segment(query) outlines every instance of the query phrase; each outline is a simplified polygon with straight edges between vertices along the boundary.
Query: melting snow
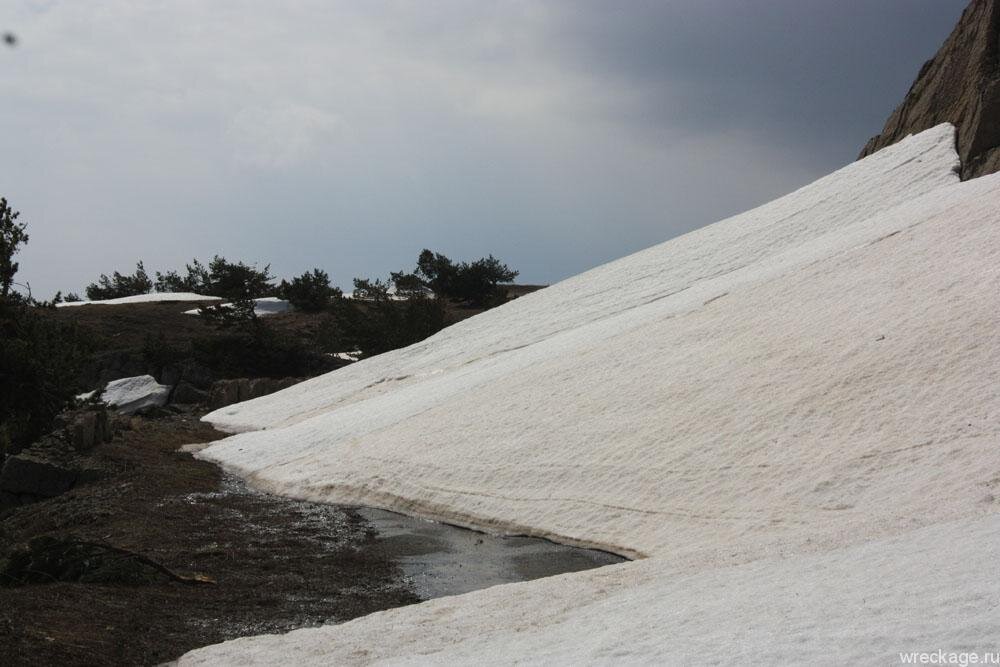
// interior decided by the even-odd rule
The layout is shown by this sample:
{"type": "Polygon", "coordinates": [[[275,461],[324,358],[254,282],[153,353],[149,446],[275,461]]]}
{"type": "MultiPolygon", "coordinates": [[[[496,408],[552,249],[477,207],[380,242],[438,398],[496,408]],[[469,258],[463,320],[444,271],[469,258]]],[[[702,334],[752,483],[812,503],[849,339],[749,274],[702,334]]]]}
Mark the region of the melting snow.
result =
{"type": "Polygon", "coordinates": [[[835,664],[898,661],[897,652],[954,648],[993,650],[1000,631],[995,564],[1000,553],[998,415],[1000,252],[1000,175],[959,183],[952,126],[941,125],[868,157],[774,202],[606,265],[452,326],[420,344],[365,360],[278,393],[218,410],[205,419],[236,434],[200,452],[262,488],[297,498],[370,505],[500,532],[522,532],[649,559],[634,563],[495,588],[377,614],[340,626],[228,642],[187,654],[181,664],[417,662],[815,662],[835,664]]]}

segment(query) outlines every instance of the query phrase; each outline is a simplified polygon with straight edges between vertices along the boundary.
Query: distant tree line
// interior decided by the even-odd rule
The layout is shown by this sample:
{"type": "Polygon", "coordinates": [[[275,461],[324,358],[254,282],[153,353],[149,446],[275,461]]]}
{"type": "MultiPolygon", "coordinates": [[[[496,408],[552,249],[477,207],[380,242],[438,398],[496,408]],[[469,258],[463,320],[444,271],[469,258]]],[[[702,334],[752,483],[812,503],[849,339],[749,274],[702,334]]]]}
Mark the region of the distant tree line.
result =
{"type": "MultiPolygon", "coordinates": [[[[206,264],[196,259],[179,271],[148,273],[141,260],[133,273],[102,274],[84,290],[88,300],[104,300],[157,292],[192,292],[222,299],[229,304],[201,307],[201,316],[216,329],[172,347],[153,331],[141,354],[155,367],[192,359],[224,377],[302,376],[324,371],[333,361],[330,353],[359,351],[368,356],[416,343],[456,320],[464,309],[483,309],[502,304],[508,297],[506,288],[519,274],[492,256],[469,262],[454,262],[444,255],[424,249],[412,270],[392,272],[387,280],[356,278],[350,296],[331,284],[327,273],[317,267],[289,280],[277,281],[269,268],[215,256],[206,264]],[[256,316],[253,299],[271,296],[287,299],[297,311],[312,314],[314,321],[305,326],[309,342],[282,334],[280,328],[256,316]]],[[[54,418],[84,387],[80,386],[81,371],[94,351],[92,341],[71,319],[47,314],[57,301],[80,301],[78,295],[57,293],[51,302],[34,300],[29,285],[16,282],[19,265],[15,258],[29,240],[27,227],[5,199],[0,199],[0,348],[0,463],[6,454],[16,452],[50,429],[54,418]]]]}
{"type": "MultiPolygon", "coordinates": [[[[339,288],[331,286],[328,274],[317,268],[275,286],[269,264],[262,269],[242,262],[231,262],[217,254],[206,266],[197,259],[186,265],[184,275],[177,271],[155,272],[155,281],[149,277],[142,261],[137,262],[135,273],[125,274],[116,271],[110,276],[104,274],[84,289],[89,300],[104,300],[158,292],[190,292],[227,299],[254,298],[277,296],[288,300],[298,309],[307,312],[318,312],[327,308],[332,301],[343,296],[339,288]]],[[[397,298],[415,298],[429,295],[478,308],[486,308],[501,304],[508,298],[504,285],[513,283],[518,273],[491,255],[471,262],[456,263],[444,255],[425,249],[419,254],[414,271],[391,272],[388,282],[358,278],[353,281],[357,299],[377,299],[382,288],[397,298]]],[[[76,300],[75,295],[69,294],[66,300],[76,300]]]]}
{"type": "MultiPolygon", "coordinates": [[[[240,330],[256,342],[265,330],[257,319],[253,299],[275,296],[285,299],[297,310],[308,313],[327,313],[332,317],[323,324],[319,334],[325,348],[361,351],[368,356],[417,342],[439,331],[447,322],[447,306],[487,309],[501,304],[508,299],[507,287],[519,274],[491,255],[471,262],[455,262],[442,254],[425,249],[419,254],[414,270],[391,272],[388,280],[356,278],[349,297],[332,284],[326,271],[317,268],[277,284],[268,264],[262,268],[242,262],[232,262],[218,255],[206,264],[195,258],[183,271],[156,272],[152,280],[140,260],[133,274],[103,274],[84,290],[89,300],[111,299],[157,292],[189,292],[223,298],[229,303],[202,307],[201,313],[206,321],[230,331],[240,330]]],[[[77,298],[71,293],[66,300],[77,298]]]]}
{"type": "Polygon", "coordinates": [[[111,276],[102,273],[97,281],[88,285],[84,291],[89,300],[105,300],[145,294],[155,292],[190,292],[227,299],[241,298],[251,294],[259,296],[273,296],[277,290],[271,283],[270,266],[265,266],[262,270],[242,262],[233,263],[217,255],[206,266],[196,259],[186,266],[184,276],[176,271],[155,272],[155,283],[146,272],[143,262],[139,261],[133,274],[123,274],[115,270],[111,276]]]}

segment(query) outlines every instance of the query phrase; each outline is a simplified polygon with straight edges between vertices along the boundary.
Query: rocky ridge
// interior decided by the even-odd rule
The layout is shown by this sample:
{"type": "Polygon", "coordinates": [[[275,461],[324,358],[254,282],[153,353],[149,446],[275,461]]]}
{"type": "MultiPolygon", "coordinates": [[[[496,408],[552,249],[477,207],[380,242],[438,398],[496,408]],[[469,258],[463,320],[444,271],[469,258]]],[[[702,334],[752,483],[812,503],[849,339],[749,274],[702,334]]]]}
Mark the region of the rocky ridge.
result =
{"type": "Polygon", "coordinates": [[[957,127],[956,147],[962,162],[961,177],[965,180],[1000,171],[1000,0],[972,0],[952,32],[935,55],[923,65],[905,98],[889,117],[881,133],[871,138],[860,152],[859,160],[910,135],[918,133],[944,122],[950,122],[957,127]]]}

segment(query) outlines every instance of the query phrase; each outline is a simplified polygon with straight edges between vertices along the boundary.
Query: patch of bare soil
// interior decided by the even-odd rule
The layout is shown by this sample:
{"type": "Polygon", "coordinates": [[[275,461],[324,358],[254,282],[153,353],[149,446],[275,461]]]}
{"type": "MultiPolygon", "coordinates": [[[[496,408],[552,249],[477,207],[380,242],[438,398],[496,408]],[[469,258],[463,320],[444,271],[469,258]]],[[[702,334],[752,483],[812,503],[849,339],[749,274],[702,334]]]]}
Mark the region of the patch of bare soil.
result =
{"type": "Polygon", "coordinates": [[[222,437],[191,413],[155,419],[137,418],[111,442],[99,446],[89,455],[97,477],[56,498],[16,508],[0,517],[0,571],[9,574],[0,584],[0,665],[152,665],[176,658],[192,648],[246,635],[287,631],[294,628],[342,621],[376,611],[419,601],[404,582],[399,568],[379,544],[372,528],[355,512],[340,507],[291,501],[247,491],[212,465],[177,451],[180,445],[210,441],[222,437]]]}

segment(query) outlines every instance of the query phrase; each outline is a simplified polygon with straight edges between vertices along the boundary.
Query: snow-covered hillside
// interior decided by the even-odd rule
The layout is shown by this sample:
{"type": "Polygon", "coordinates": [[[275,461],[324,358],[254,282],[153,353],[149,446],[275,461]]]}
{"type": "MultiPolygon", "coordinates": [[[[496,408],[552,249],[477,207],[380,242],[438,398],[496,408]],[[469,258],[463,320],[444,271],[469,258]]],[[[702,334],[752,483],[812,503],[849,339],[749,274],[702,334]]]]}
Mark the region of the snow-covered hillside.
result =
{"type": "Polygon", "coordinates": [[[715,660],[855,662],[897,660],[896,651],[978,646],[1000,634],[993,569],[1000,539],[996,494],[1000,478],[997,438],[1000,308],[1000,175],[959,183],[952,127],[943,125],[906,140],[769,204],[604,266],[461,323],[409,348],[369,359],[269,396],[219,410],[205,419],[238,434],[201,452],[264,489],[297,497],[378,506],[498,531],[523,532],[607,549],[649,560],[460,596],[365,617],[347,625],[231,642],[190,654],[184,661],[231,662],[294,656],[296,664],[406,660],[703,662],[715,660]]]}

